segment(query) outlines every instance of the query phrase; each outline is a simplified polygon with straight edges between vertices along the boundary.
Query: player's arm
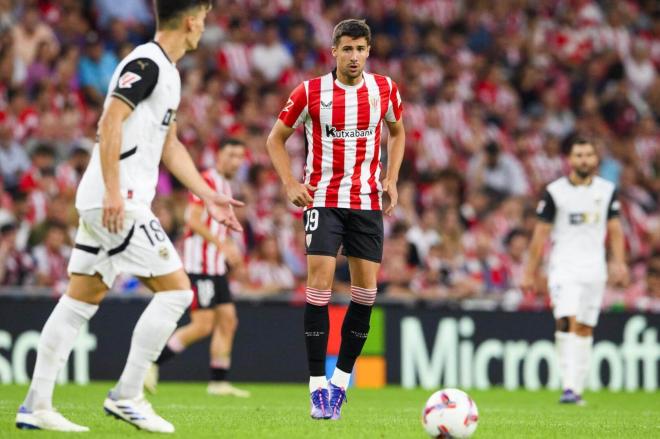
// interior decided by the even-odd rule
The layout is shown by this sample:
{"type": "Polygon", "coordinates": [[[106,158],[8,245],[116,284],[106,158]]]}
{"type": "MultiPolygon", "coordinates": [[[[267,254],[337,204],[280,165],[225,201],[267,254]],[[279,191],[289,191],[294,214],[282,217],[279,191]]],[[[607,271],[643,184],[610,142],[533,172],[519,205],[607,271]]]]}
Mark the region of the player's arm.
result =
{"type": "Polygon", "coordinates": [[[607,230],[610,246],[610,260],[609,267],[611,284],[621,286],[627,285],[629,278],[629,273],[625,258],[625,239],[622,225],[619,216],[620,204],[617,198],[616,190],[612,196],[608,210],[608,215],[607,230]]]}
{"type": "Polygon", "coordinates": [[[242,231],[242,228],[235,215],[232,206],[243,206],[243,203],[235,200],[223,194],[216,193],[206,182],[197,169],[185,146],[179,141],[176,132],[176,122],[173,122],[168,132],[163,149],[162,160],[167,168],[181,183],[202,200],[203,200],[210,214],[219,222],[237,231],[242,231]]]}
{"type": "Polygon", "coordinates": [[[390,216],[398,202],[398,196],[397,185],[399,173],[404,156],[405,146],[405,131],[402,119],[401,117],[395,122],[387,122],[389,133],[388,143],[387,147],[388,153],[388,160],[386,176],[383,182],[383,191],[387,193],[390,199],[390,203],[384,213],[390,216]]]}
{"type": "Polygon", "coordinates": [[[120,180],[119,161],[122,139],[122,129],[123,123],[129,116],[133,110],[124,100],[113,98],[106,107],[99,121],[98,129],[99,139],[99,153],[102,173],[105,189],[102,224],[112,233],[118,233],[123,230],[124,214],[124,203],[120,189],[120,180]]]}
{"type": "Polygon", "coordinates": [[[103,225],[112,233],[118,233],[123,229],[124,211],[124,204],[121,192],[119,164],[123,135],[122,131],[123,123],[130,115],[137,105],[151,94],[158,80],[159,70],[157,64],[148,58],[140,58],[128,62],[122,69],[110,99],[101,116],[98,128],[100,160],[105,189],[103,212],[103,225]]]}
{"type": "Polygon", "coordinates": [[[397,84],[392,80],[387,110],[384,117],[389,129],[389,135],[387,148],[388,154],[387,160],[388,160],[386,175],[382,183],[383,191],[387,193],[390,199],[390,203],[383,213],[390,216],[398,202],[397,181],[404,154],[405,144],[405,132],[402,119],[403,106],[397,84]]]}
{"type": "Polygon", "coordinates": [[[317,189],[308,184],[306,185],[299,182],[292,174],[290,157],[285,147],[285,142],[293,133],[295,129],[286,125],[282,121],[278,119],[272,129],[267,139],[266,147],[274,167],[280,178],[285,188],[289,200],[295,205],[299,207],[304,207],[312,203],[314,198],[308,193],[317,189]]]}
{"type": "Polygon", "coordinates": [[[223,246],[219,239],[211,231],[206,225],[202,219],[204,208],[203,204],[190,203],[188,207],[187,224],[191,231],[201,236],[206,241],[221,249],[223,246]]]}
{"type": "Polygon", "coordinates": [[[284,144],[299,125],[308,117],[307,108],[307,92],[304,83],[298,86],[292,91],[286,104],[280,113],[267,139],[266,147],[274,167],[282,181],[288,198],[293,204],[299,207],[305,207],[314,202],[311,194],[317,189],[308,184],[303,184],[297,181],[292,174],[290,158],[284,144]]]}
{"type": "Polygon", "coordinates": [[[528,260],[524,270],[520,284],[520,288],[524,291],[528,291],[535,290],[535,280],[542,261],[544,248],[552,230],[553,225],[556,214],[556,207],[553,199],[550,193],[546,190],[537,208],[537,222],[535,226],[531,242],[529,247],[528,260]]]}

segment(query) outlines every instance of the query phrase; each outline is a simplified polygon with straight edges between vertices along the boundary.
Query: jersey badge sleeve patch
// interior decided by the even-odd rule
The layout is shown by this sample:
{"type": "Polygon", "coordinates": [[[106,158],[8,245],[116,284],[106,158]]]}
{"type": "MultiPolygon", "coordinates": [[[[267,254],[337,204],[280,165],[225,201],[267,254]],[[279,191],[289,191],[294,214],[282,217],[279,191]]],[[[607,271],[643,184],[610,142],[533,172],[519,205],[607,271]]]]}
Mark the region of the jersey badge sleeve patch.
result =
{"type": "Polygon", "coordinates": [[[141,76],[133,72],[127,71],[119,78],[118,83],[118,88],[122,89],[131,88],[133,84],[141,80],[142,78],[141,76]]]}

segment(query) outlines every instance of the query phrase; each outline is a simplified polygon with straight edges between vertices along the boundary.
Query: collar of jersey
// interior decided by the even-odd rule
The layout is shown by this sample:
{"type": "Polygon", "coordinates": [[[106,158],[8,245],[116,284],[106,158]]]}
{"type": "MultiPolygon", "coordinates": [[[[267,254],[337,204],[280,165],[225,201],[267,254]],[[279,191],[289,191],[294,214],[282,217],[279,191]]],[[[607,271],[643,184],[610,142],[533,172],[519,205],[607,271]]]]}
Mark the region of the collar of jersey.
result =
{"type": "Polygon", "coordinates": [[[356,90],[360,88],[365,84],[364,75],[363,73],[362,81],[359,83],[355,85],[347,85],[340,82],[338,78],[334,78],[334,83],[339,87],[345,90],[349,91],[356,90]]]}
{"type": "Polygon", "coordinates": [[[594,182],[596,176],[594,175],[592,175],[592,177],[588,184],[577,184],[573,182],[570,178],[570,176],[566,176],[566,178],[568,182],[571,186],[578,187],[587,187],[587,188],[592,186],[594,182]]]}
{"type": "Polygon", "coordinates": [[[174,64],[171,60],[168,55],[163,48],[157,41],[153,40],[150,41],[155,44],[162,52],[166,59],[172,64],[174,64]]]}

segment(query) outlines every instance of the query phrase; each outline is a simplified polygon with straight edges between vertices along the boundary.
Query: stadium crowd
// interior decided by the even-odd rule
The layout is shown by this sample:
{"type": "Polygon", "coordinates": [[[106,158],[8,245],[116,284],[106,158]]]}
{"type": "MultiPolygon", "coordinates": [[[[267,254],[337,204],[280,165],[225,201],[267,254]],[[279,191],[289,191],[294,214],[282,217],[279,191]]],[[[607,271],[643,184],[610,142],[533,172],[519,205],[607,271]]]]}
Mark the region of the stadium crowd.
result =
{"type": "MultiPolygon", "coordinates": [[[[386,220],[386,242],[378,292],[393,298],[442,300],[487,299],[516,309],[548,306],[541,273],[536,293],[522,294],[517,287],[535,219],[535,206],[544,185],[567,172],[562,151],[576,134],[594,140],[601,155],[600,175],[618,184],[631,276],[628,288],[608,290],[605,307],[660,311],[660,74],[660,9],[654,0],[593,1],[589,0],[404,0],[252,0],[236,1],[218,0],[208,19],[201,47],[181,60],[182,100],[177,116],[179,135],[201,168],[213,167],[218,141],[229,136],[242,139],[248,147],[248,160],[234,183],[234,193],[248,204],[238,211],[246,232],[234,237],[244,251],[247,276],[233,291],[245,295],[270,295],[292,290],[302,297],[306,270],[301,212],[287,201],[265,150],[266,137],[291,89],[303,80],[328,72],[335,63],[329,52],[333,25],[345,17],[365,17],[373,32],[368,70],[389,75],[398,83],[404,103],[407,149],[399,184],[399,209],[386,220]]],[[[66,265],[77,220],[73,203],[76,187],[89,158],[108,81],[119,60],[154,33],[150,0],[0,0],[0,286],[44,286],[60,293],[66,280],[66,265]]],[[[173,241],[181,243],[187,194],[163,169],[154,209],[173,241]]],[[[305,149],[301,132],[288,142],[295,171],[302,175],[305,149]]],[[[339,258],[336,290],[348,292],[348,271],[345,259],[339,258]]],[[[124,278],[114,286],[120,292],[138,289],[136,279],[124,278]]]]}

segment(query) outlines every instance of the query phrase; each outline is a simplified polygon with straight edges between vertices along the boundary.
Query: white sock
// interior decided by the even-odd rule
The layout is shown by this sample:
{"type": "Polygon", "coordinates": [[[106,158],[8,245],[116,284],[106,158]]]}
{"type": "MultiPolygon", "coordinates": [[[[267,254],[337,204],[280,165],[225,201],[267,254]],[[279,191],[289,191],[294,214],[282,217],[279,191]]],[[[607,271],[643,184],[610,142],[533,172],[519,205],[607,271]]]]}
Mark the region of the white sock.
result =
{"type": "Polygon", "coordinates": [[[36,362],[29,391],[23,404],[28,410],[47,410],[52,409],[52,397],[56,378],[59,372],[65,364],[75,343],[79,330],[97,311],[98,305],[89,304],[64,295],[60,299],[47,320],[42,330],[38,345],[36,362]]]}
{"type": "Polygon", "coordinates": [[[351,374],[343,371],[336,367],[331,378],[331,383],[342,388],[347,389],[349,385],[351,374]]]}
{"type": "Polygon", "coordinates": [[[327,381],[325,376],[310,376],[309,382],[309,386],[310,392],[311,393],[319,389],[319,388],[324,389],[328,388],[327,387],[327,381]]]}
{"type": "Polygon", "coordinates": [[[136,324],[131,341],[131,345],[126,364],[118,383],[112,392],[112,397],[116,399],[131,399],[139,396],[142,392],[145,377],[150,366],[159,356],[168,339],[175,329],[178,321],[183,313],[192,301],[193,294],[191,290],[160,292],[155,294],[136,324]]]}
{"type": "Polygon", "coordinates": [[[574,347],[574,334],[567,332],[556,331],[555,336],[559,367],[563,390],[569,389],[574,390],[575,386],[575,378],[574,347]]]}
{"type": "Polygon", "coordinates": [[[585,337],[576,335],[574,337],[574,352],[576,376],[575,381],[575,393],[582,395],[586,386],[590,368],[590,362],[592,350],[593,338],[592,336],[585,337]]]}

